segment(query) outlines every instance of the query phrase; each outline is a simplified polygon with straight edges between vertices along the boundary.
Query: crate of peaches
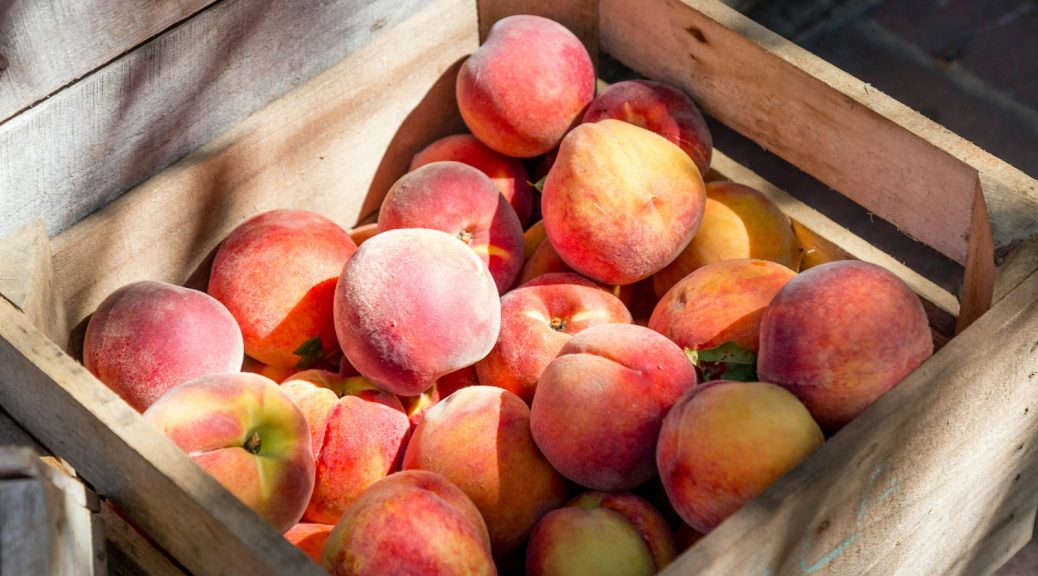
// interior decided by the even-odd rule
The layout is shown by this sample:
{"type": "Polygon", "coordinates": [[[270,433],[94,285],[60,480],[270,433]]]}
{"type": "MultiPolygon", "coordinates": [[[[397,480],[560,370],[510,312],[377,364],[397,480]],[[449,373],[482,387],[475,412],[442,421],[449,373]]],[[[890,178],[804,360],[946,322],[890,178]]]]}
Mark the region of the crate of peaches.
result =
{"type": "MultiPolygon", "coordinates": [[[[235,218],[209,227],[210,246],[178,248],[189,274],[141,277],[147,255],[132,257],[133,274],[115,274],[75,295],[92,306],[79,323],[82,365],[109,390],[60,387],[79,406],[68,420],[94,430],[117,453],[115,465],[91,463],[65,431],[43,439],[94,483],[114,508],[193,572],[213,570],[203,533],[227,547],[228,569],[307,574],[315,570],[289,543],[332,574],[485,574],[824,573],[873,566],[903,524],[907,504],[928,481],[896,448],[899,426],[912,430],[910,445],[926,444],[931,425],[900,408],[940,403],[925,381],[947,371],[950,399],[967,387],[953,360],[928,362],[938,346],[947,358],[961,350],[983,351],[990,332],[1027,319],[1005,311],[975,336],[956,337],[992,305],[995,278],[991,232],[977,174],[938,164],[924,170],[923,192],[951,187],[935,221],[917,213],[934,198],[869,188],[877,181],[826,163],[833,159],[774,134],[774,146],[847,190],[847,194],[963,265],[963,294],[958,300],[716,151],[699,103],[713,115],[764,132],[756,112],[734,111],[727,97],[746,77],[729,72],[732,87],[691,89],[662,64],[655,79],[595,84],[596,38],[571,11],[559,9],[559,21],[532,14],[481,16],[485,41],[442,70],[396,132],[378,169],[362,166],[376,194],[347,201],[358,216],[345,227],[335,194],[317,195],[315,202],[228,200],[235,218]],[[167,504],[140,489],[151,481],[172,492],[167,504]]],[[[645,26],[662,7],[639,16],[605,1],[597,33],[634,66],[655,67],[643,40],[633,41],[614,23],[624,16],[645,26]]],[[[710,37],[752,64],[761,56],[716,30],[705,15],[684,7],[682,32],[710,58],[710,37]]],[[[834,114],[849,127],[888,130],[883,118],[851,108],[834,114]]],[[[861,162],[864,169],[931,145],[902,136],[903,142],[861,162]]],[[[79,237],[142,209],[123,202],[104,212],[79,237]]],[[[174,169],[136,193],[152,196],[190,179],[174,169]]],[[[42,379],[73,382],[80,367],[64,356],[42,379]]],[[[12,413],[44,411],[41,401],[68,402],[53,390],[37,400],[19,397],[12,413]]],[[[936,564],[906,552],[889,560],[893,570],[936,564]]],[[[299,133],[331,141],[314,115],[299,133]]],[[[19,354],[33,365],[50,348],[27,344],[19,354]]],[[[806,82],[804,101],[825,101],[831,94],[806,82]]],[[[994,530],[983,537],[1011,548],[1016,534],[994,530]]],[[[288,149],[275,165],[303,164],[288,149]]],[[[311,89],[292,103],[329,97],[311,89]]],[[[230,187],[264,187],[242,176],[230,187]]],[[[759,85],[751,100],[771,106],[759,85]]],[[[1028,299],[1019,289],[1010,295],[1015,307],[1028,299]]]]}

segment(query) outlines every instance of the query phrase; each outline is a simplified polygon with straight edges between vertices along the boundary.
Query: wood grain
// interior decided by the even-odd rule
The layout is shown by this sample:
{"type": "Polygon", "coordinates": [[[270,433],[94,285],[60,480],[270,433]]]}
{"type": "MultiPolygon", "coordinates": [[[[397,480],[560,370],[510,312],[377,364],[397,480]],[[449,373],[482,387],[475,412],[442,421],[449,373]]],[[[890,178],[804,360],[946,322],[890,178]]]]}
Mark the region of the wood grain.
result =
{"type": "Polygon", "coordinates": [[[1022,543],[1019,531],[1005,529],[1038,503],[1034,488],[1038,475],[1038,405],[1034,392],[1038,377],[1038,275],[1033,275],[800,465],[680,557],[664,574],[983,574],[998,567],[977,564],[978,542],[998,550],[1000,559],[1022,543]]]}
{"type": "Polygon", "coordinates": [[[142,0],[114,3],[103,0],[66,0],[50,2],[5,2],[0,5],[0,56],[5,64],[0,71],[0,122],[46,97],[210,4],[214,0],[184,0],[176,2],[153,2],[142,0]]]}
{"type": "Polygon", "coordinates": [[[599,21],[598,0],[575,0],[567,2],[554,2],[550,0],[477,0],[477,8],[479,23],[480,42],[484,41],[494,23],[505,17],[518,14],[529,14],[549,18],[564,25],[583,42],[597,69],[599,45],[598,47],[599,21]]]}
{"type": "Polygon", "coordinates": [[[367,44],[432,0],[339,0],[312,3],[224,0],[0,125],[0,237],[38,217],[44,218],[51,236],[63,230],[164,167],[181,158],[267,104],[367,44]]]}
{"type": "Polygon", "coordinates": [[[37,219],[5,237],[0,237],[0,296],[6,298],[23,312],[32,323],[46,335],[56,341],[64,341],[69,329],[65,316],[61,288],[54,275],[51,248],[46,229],[41,219],[37,219]]]}

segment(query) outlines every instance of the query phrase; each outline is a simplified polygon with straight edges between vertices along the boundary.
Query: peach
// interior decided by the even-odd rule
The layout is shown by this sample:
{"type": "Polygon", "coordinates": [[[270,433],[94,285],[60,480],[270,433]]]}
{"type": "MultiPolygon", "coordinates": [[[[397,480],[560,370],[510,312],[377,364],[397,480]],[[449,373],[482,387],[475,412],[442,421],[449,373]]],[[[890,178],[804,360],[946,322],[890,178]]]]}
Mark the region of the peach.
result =
{"type": "Polygon", "coordinates": [[[707,533],[816,450],[825,441],[822,432],[803,405],[790,393],[775,384],[718,380],[695,387],[678,401],[667,416],[660,432],[656,456],[662,482],[671,503],[685,522],[697,531],[707,533]]]}
{"type": "Polygon", "coordinates": [[[391,475],[375,483],[357,499],[338,522],[329,537],[322,554],[322,565],[334,576],[400,574],[449,574],[492,575],[496,574],[485,524],[477,508],[465,493],[438,474],[420,470],[410,470],[391,475]]]}
{"type": "Polygon", "coordinates": [[[574,499],[564,507],[549,512],[536,526],[531,535],[526,555],[526,575],[638,574],[651,575],[663,569],[675,557],[675,546],[672,533],[663,516],[645,500],[631,493],[617,493],[587,492],[574,499]]]}
{"type": "Polygon", "coordinates": [[[657,134],[620,120],[607,119],[591,124],[583,124],[572,130],[562,142],[556,162],[547,178],[542,195],[542,208],[547,238],[562,259],[575,271],[605,284],[630,284],[654,274],[677,257],[696,233],[705,203],[704,183],[694,163],[680,148],[657,134]]]}
{"type": "Polygon", "coordinates": [[[301,210],[280,209],[258,214],[236,227],[221,244],[213,262],[207,292],[226,306],[241,327],[247,355],[271,366],[307,368],[339,352],[331,312],[335,285],[345,263],[356,250],[356,246],[345,230],[323,216],[301,210]]]}
{"type": "Polygon", "coordinates": [[[121,287],[105,298],[91,317],[86,330],[83,351],[83,363],[93,374],[138,411],[143,411],[172,387],[209,373],[239,371],[242,365],[243,341],[240,329],[228,310],[219,302],[203,292],[160,282],[143,281],[121,287]]]}
{"type": "Polygon", "coordinates": [[[461,389],[430,408],[416,429],[405,453],[403,464],[404,470],[419,469],[438,473],[457,486],[472,499],[486,523],[494,556],[501,557],[520,549],[538,518],[565,502],[568,488],[566,481],[548,462],[537,448],[530,434],[528,406],[518,397],[503,389],[487,386],[473,386],[461,389]]]}
{"type": "Polygon", "coordinates": [[[597,122],[606,118],[621,120],[649,130],[662,136],[682,149],[695,163],[701,174],[706,174],[709,168],[712,152],[712,138],[702,113],[690,97],[680,90],[667,84],[645,80],[629,80],[613,84],[598,94],[584,113],[583,122],[597,122]]]}
{"type": "Polygon", "coordinates": [[[590,56],[578,38],[558,22],[532,15],[517,15],[501,19],[492,26],[484,43],[462,65],[456,81],[456,97],[463,120],[475,137],[492,149],[507,156],[525,158],[544,154],[556,147],[569,129],[578,122],[585,108],[594,98],[595,74],[590,56]]]}
{"type": "Polygon", "coordinates": [[[297,547],[317,564],[321,564],[321,554],[334,525],[313,523],[299,523],[284,533],[284,537],[291,543],[297,547]]]}
{"type": "Polygon", "coordinates": [[[410,422],[412,431],[416,428],[428,410],[437,403],[459,389],[466,387],[480,385],[474,364],[450,373],[438,379],[434,385],[418,396],[403,396],[399,397],[410,422]]]}
{"type": "Polygon", "coordinates": [[[309,522],[334,524],[357,497],[371,484],[397,470],[410,433],[410,424],[398,398],[378,388],[363,377],[343,377],[336,373],[320,370],[308,370],[292,376],[280,386],[302,411],[309,425],[315,462],[315,485],[303,519],[309,522]]]}
{"type": "Polygon", "coordinates": [[[719,261],[698,269],[679,282],[666,293],[657,305],[649,321],[649,327],[667,337],[683,348],[694,350],[714,348],[726,342],[733,342],[745,350],[755,353],[759,350],[760,323],[764,310],[779,290],[797,274],[785,266],[764,260],[745,259],[719,261]]]}
{"type": "Polygon", "coordinates": [[[403,228],[427,228],[439,230],[453,235],[471,248],[487,264],[500,293],[504,292],[515,282],[523,263],[523,229],[515,213],[487,176],[471,166],[457,162],[442,161],[425,165],[403,176],[392,186],[382,204],[378,220],[379,232],[403,228]]]}
{"type": "Polygon", "coordinates": [[[727,181],[706,183],[706,202],[700,227],[692,240],[676,259],[654,275],[653,280],[657,295],[661,296],[677,282],[700,267],[721,260],[753,258],[772,261],[797,271],[803,252],[793,230],[791,221],[770,198],[753,188],[727,181]]]}
{"type": "Polygon", "coordinates": [[[301,371],[294,367],[277,367],[264,364],[250,357],[245,356],[240,371],[258,374],[266,377],[277,383],[280,383],[289,377],[301,371]]]}
{"type": "Polygon", "coordinates": [[[348,233],[350,237],[358,247],[366,240],[378,233],[378,226],[377,222],[370,223],[359,225],[349,230],[348,233]]]}
{"type": "MultiPolygon", "coordinates": [[[[534,285],[517,288],[501,297],[501,330],[496,344],[489,354],[475,365],[479,380],[482,384],[503,388],[519,396],[528,404],[532,402],[536,389],[537,382],[546,366],[572,336],[591,326],[607,323],[631,323],[632,317],[622,301],[588,280],[583,280],[591,286],[572,283],[534,285]]],[[[565,276],[583,278],[571,273],[565,276]]]]}
{"type": "Polygon", "coordinates": [[[521,161],[499,154],[482,143],[470,134],[455,134],[434,141],[413,157],[409,169],[412,171],[427,164],[438,161],[458,161],[476,168],[488,176],[515,211],[522,225],[528,223],[533,210],[533,191],[529,184],[527,170],[521,161]]]}
{"type": "Polygon", "coordinates": [[[200,377],[171,389],[144,412],[144,418],[169,438],[197,464],[277,530],[284,533],[300,520],[312,493],[315,475],[311,438],[305,417],[288,396],[270,379],[252,373],[218,373],[200,377]]]}
{"type": "Polygon", "coordinates": [[[933,342],[926,314],[919,299],[901,279],[878,265],[857,261],[837,261],[812,268],[800,274],[783,287],[765,310],[761,322],[758,374],[761,379],[784,386],[799,398],[827,433],[835,432],[899,382],[933,354],[933,342]]]}
{"type": "Polygon", "coordinates": [[[649,328],[627,324],[605,324],[587,328],[569,340],[541,374],[531,408],[531,430],[537,445],[555,468],[572,481],[594,490],[607,491],[629,490],[650,480],[656,475],[655,454],[657,437],[665,415],[681,395],[696,385],[697,379],[694,369],[679,346],[649,328]]]}
{"type": "Polygon", "coordinates": [[[398,229],[380,233],[364,243],[343,269],[334,300],[335,327],[345,355],[358,371],[384,389],[397,395],[414,396],[426,390],[443,375],[476,363],[492,349],[500,331],[500,301],[496,285],[487,267],[471,249],[447,233],[430,229],[398,229]]]}
{"type": "Polygon", "coordinates": [[[596,282],[578,274],[562,260],[552,246],[550,242],[545,239],[537,246],[532,255],[528,258],[521,271],[517,286],[528,286],[543,283],[575,283],[598,287],[617,297],[627,306],[631,305],[634,294],[634,285],[606,285],[596,282]],[[574,280],[575,276],[584,280],[574,280]]]}
{"type": "Polygon", "coordinates": [[[546,234],[544,228],[543,220],[539,220],[524,231],[524,260],[528,260],[537,248],[546,238],[546,234]]]}

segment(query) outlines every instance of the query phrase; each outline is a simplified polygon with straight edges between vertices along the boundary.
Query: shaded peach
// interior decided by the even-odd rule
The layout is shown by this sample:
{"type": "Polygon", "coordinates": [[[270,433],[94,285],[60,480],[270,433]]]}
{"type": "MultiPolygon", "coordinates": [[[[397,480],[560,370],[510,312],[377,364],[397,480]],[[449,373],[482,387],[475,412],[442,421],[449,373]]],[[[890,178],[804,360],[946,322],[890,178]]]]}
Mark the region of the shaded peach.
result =
{"type": "Polygon", "coordinates": [[[802,251],[789,219],[771,199],[753,188],[727,181],[706,183],[706,201],[702,221],[696,234],[688,245],[675,260],[652,276],[657,295],[661,296],[681,279],[704,265],[724,260],[749,258],[773,261],[796,271],[799,267],[802,251]]]}
{"type": "Polygon", "coordinates": [[[454,236],[470,247],[488,267],[500,292],[505,292],[515,281],[523,264],[523,230],[518,218],[494,185],[485,175],[473,167],[457,162],[440,161],[425,165],[403,176],[392,186],[383,202],[379,215],[378,224],[380,232],[403,228],[428,228],[442,231],[454,236]]]}
{"type": "Polygon", "coordinates": [[[619,298],[627,306],[631,305],[634,292],[634,285],[606,285],[587,278],[577,273],[560,258],[546,237],[537,247],[524,265],[515,286],[527,286],[544,283],[577,283],[596,286],[619,298]],[[573,276],[582,277],[585,281],[574,281],[573,276]]]}
{"type": "Polygon", "coordinates": [[[359,225],[349,230],[348,233],[351,238],[358,247],[366,240],[378,233],[378,226],[377,222],[370,223],[359,225]]]}
{"type": "Polygon", "coordinates": [[[274,366],[307,368],[321,360],[336,355],[339,350],[331,314],[335,285],[345,263],[356,250],[356,246],[344,229],[322,216],[302,210],[280,209],[258,214],[236,227],[219,246],[212,267],[207,292],[226,306],[241,327],[246,354],[262,362],[274,366]]]}
{"type": "Polygon", "coordinates": [[[266,377],[277,383],[280,383],[294,374],[300,372],[299,368],[291,367],[278,367],[267,365],[248,356],[245,356],[240,371],[258,374],[266,377]]]}
{"type": "Polygon", "coordinates": [[[587,328],[570,339],[542,373],[531,408],[531,431],[538,446],[555,468],[572,481],[594,490],[609,491],[629,490],[656,476],[655,455],[657,437],[664,417],[674,402],[698,381],[693,367],[677,345],[651,329],[629,324],[605,324],[587,328]]]}
{"type": "Polygon", "coordinates": [[[618,120],[606,119],[596,123],[580,125],[568,134],[561,145],[557,160],[546,180],[541,203],[547,237],[562,260],[579,273],[606,284],[630,284],[652,275],[677,257],[696,233],[705,203],[704,184],[696,166],[680,148],[657,134],[618,120]]]}
{"type": "Polygon", "coordinates": [[[568,130],[575,124],[595,94],[595,74],[590,56],[581,41],[562,25],[548,19],[531,15],[517,15],[501,19],[492,26],[484,43],[461,65],[456,84],[457,101],[463,120],[476,138],[497,152],[517,158],[531,157],[546,153],[555,148],[568,130]]]}
{"type": "Polygon", "coordinates": [[[384,389],[395,394],[408,396],[420,394],[444,375],[475,363],[492,349],[500,330],[500,301],[496,286],[487,267],[472,250],[447,233],[430,229],[399,229],[380,233],[365,242],[344,269],[336,291],[334,310],[336,330],[345,355],[356,369],[384,389]]]}
{"type": "Polygon", "coordinates": [[[143,411],[168,390],[179,384],[210,373],[239,371],[242,365],[243,341],[241,332],[233,317],[221,303],[203,292],[161,282],[143,281],[124,286],[107,296],[91,317],[86,329],[83,350],[83,363],[93,374],[138,411],[143,411]]]}
{"type": "Polygon", "coordinates": [[[454,392],[465,387],[479,385],[479,380],[474,364],[443,376],[430,388],[418,396],[403,396],[399,397],[409,418],[412,430],[418,425],[426,412],[434,405],[454,392]]]}
{"type": "Polygon", "coordinates": [[[524,225],[529,222],[533,209],[533,191],[528,181],[529,177],[526,169],[521,161],[503,155],[491,149],[470,134],[455,134],[437,140],[427,146],[412,158],[409,170],[413,170],[436,161],[458,161],[476,168],[489,177],[515,211],[520,222],[524,225]]]}
{"type": "Polygon", "coordinates": [[[800,274],[778,291],[762,317],[758,369],[760,378],[786,387],[804,403],[814,418],[827,433],[835,432],[924,362],[933,353],[933,341],[926,314],[919,299],[903,281],[882,267],[861,261],[837,261],[812,268],[800,274]]]}
{"type": "Polygon", "coordinates": [[[283,535],[287,540],[298,548],[316,563],[321,564],[321,554],[330,533],[334,526],[329,524],[305,523],[299,523],[294,526],[283,535]]]}
{"type": "Polygon", "coordinates": [[[686,523],[699,532],[707,533],[816,450],[824,441],[823,434],[804,406],[789,392],[778,386],[766,383],[718,380],[697,387],[681,398],[667,415],[660,433],[656,457],[661,479],[670,501],[686,523]]]}
{"type": "Polygon", "coordinates": [[[524,260],[528,260],[542,241],[546,239],[546,235],[544,228],[543,220],[538,220],[524,232],[524,260]]]}

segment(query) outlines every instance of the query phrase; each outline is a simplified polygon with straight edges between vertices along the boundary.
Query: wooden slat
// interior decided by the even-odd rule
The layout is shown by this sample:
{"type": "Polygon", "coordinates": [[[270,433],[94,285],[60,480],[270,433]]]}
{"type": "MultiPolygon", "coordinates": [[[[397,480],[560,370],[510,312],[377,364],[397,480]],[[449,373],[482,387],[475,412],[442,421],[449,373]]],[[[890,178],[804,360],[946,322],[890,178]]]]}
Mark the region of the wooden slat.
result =
{"type": "Polygon", "coordinates": [[[477,0],[480,38],[481,43],[485,39],[493,24],[504,17],[519,14],[528,14],[546,17],[561,23],[583,41],[597,69],[599,22],[598,6],[599,0],[573,0],[566,2],[560,2],[548,0],[477,0]]]}
{"type": "Polygon", "coordinates": [[[35,103],[208,5],[214,0],[183,0],[176,2],[152,2],[145,0],[115,3],[104,0],[65,0],[46,2],[5,2],[0,8],[0,58],[4,59],[0,72],[0,122],[35,103]]]}
{"type": "Polygon", "coordinates": [[[55,341],[64,342],[68,334],[68,328],[65,318],[61,289],[54,277],[50,243],[42,220],[37,219],[6,237],[0,237],[0,295],[19,308],[39,330],[55,341]]]}
{"type": "Polygon", "coordinates": [[[454,101],[454,80],[459,62],[479,45],[473,2],[464,0],[448,0],[434,4],[316,78],[53,240],[55,274],[62,280],[70,326],[80,323],[110,291],[135,280],[154,279],[183,283],[197,271],[206,274],[207,256],[232,228],[256,212],[281,207],[306,207],[349,227],[361,216],[373,212],[392,183],[406,171],[412,154],[437,137],[463,130],[454,101]]]}
{"type": "Polygon", "coordinates": [[[120,516],[106,506],[101,511],[105,528],[106,546],[109,568],[109,576],[137,576],[144,574],[151,576],[185,576],[185,572],[174,562],[159,551],[120,516]]]}
{"type": "Polygon", "coordinates": [[[27,574],[52,575],[58,573],[53,560],[57,555],[54,537],[51,532],[52,527],[48,521],[47,499],[43,485],[36,479],[18,479],[0,482],[0,571],[4,574],[27,574]]]}
{"type": "MultiPolygon", "coordinates": [[[[43,216],[51,236],[73,224],[157,171],[202,145],[268,103],[360,48],[432,0],[336,0],[325,2],[256,2],[248,0],[224,0],[0,125],[0,236],[43,216]]],[[[114,10],[129,10],[121,4],[112,4],[114,10]]]]}
{"type": "Polygon", "coordinates": [[[1038,383],[1038,275],[1034,275],[831,439],[811,457],[721,525],[670,566],[666,574],[981,574],[996,566],[979,566],[963,554],[982,542],[1011,554],[1000,534],[1020,545],[1019,533],[1004,528],[1036,506],[1038,475],[1038,403],[1034,391],[1038,383]]]}

